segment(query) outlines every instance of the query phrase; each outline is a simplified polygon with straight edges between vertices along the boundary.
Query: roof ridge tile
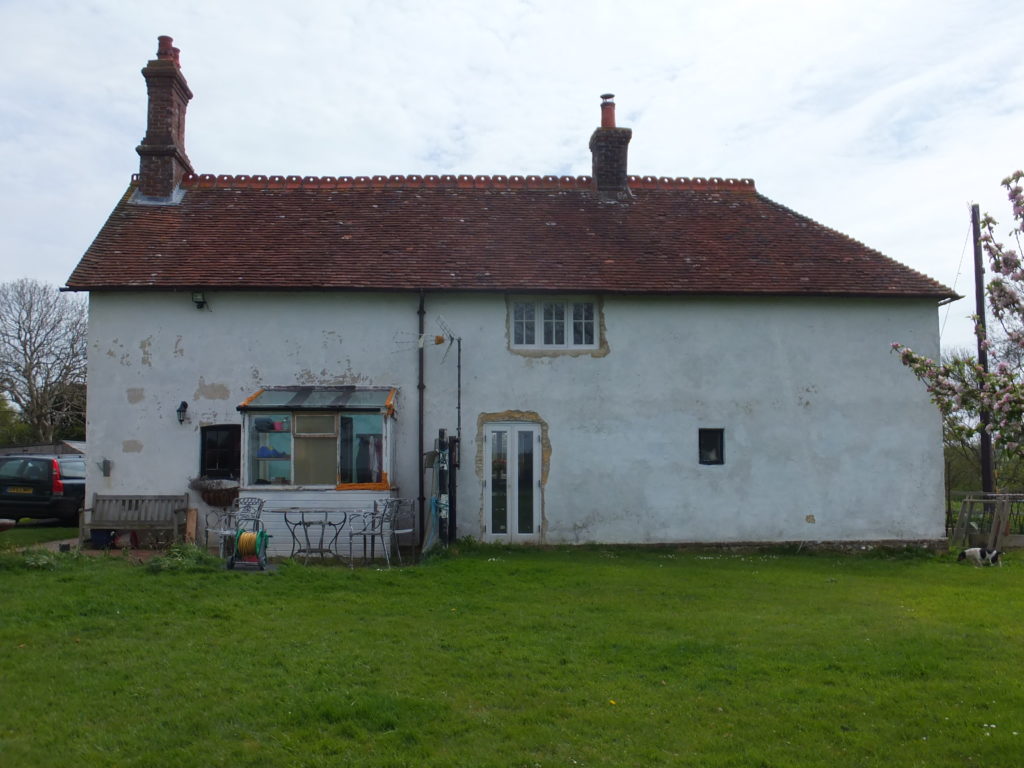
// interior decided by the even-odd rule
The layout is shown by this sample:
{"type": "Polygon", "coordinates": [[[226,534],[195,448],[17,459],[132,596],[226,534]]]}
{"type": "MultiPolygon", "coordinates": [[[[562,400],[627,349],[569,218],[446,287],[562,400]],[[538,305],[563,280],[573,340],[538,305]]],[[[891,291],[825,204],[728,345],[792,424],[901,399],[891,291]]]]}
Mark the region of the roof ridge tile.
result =
{"type": "MultiPolygon", "coordinates": [[[[185,189],[405,189],[438,188],[496,190],[588,190],[593,188],[593,177],[585,175],[477,175],[463,174],[425,175],[321,176],[242,174],[187,174],[180,185],[185,189]]],[[[749,178],[640,176],[631,174],[627,179],[630,188],[648,190],[678,190],[755,192],[755,182],[749,178]]],[[[138,183],[138,174],[132,176],[133,185],[138,183]]]]}

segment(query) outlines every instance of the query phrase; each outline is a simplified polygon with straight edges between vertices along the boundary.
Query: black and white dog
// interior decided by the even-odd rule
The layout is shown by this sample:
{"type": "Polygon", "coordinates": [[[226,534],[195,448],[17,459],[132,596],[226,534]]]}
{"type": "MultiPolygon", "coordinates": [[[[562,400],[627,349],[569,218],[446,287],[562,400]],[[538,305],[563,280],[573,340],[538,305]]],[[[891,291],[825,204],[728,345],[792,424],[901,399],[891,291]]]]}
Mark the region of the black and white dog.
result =
{"type": "Polygon", "coordinates": [[[1002,553],[998,550],[981,547],[973,547],[961,551],[958,556],[957,561],[962,561],[967,560],[977,567],[983,566],[1002,565],[1000,558],[1002,553]]]}

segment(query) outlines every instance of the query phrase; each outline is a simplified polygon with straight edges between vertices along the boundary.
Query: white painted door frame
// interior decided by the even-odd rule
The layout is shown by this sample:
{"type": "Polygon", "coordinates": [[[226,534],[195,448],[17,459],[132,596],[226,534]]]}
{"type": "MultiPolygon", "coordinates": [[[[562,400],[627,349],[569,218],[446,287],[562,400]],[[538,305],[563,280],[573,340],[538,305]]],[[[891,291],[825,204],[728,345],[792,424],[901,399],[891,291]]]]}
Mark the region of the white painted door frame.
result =
{"type": "Polygon", "coordinates": [[[494,422],[486,425],[484,431],[484,539],[489,541],[522,542],[539,541],[541,525],[541,425],[533,422],[494,422]]]}

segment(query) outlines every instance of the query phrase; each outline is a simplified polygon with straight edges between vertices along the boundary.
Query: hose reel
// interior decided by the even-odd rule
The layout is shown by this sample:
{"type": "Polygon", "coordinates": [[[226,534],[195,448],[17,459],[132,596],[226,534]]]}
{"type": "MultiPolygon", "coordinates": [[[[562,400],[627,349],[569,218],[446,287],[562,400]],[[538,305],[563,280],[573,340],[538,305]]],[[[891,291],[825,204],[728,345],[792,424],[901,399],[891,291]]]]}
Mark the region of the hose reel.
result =
{"type": "Polygon", "coordinates": [[[257,564],[260,570],[264,570],[267,563],[267,546],[270,537],[261,526],[257,531],[240,529],[236,533],[234,550],[227,563],[229,570],[239,563],[257,564]]]}

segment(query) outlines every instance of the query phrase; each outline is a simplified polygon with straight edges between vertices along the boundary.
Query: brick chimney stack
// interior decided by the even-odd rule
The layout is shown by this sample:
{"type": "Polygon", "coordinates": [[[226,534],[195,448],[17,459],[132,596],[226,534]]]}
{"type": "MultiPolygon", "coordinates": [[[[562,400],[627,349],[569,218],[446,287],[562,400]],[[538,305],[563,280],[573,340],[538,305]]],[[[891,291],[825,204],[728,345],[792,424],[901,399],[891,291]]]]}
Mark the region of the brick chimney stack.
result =
{"type": "Polygon", "coordinates": [[[591,137],[589,145],[592,153],[592,173],[597,191],[601,193],[628,194],[627,177],[627,149],[633,132],[628,128],[616,128],[615,123],[615,113],[614,94],[603,94],[601,106],[601,126],[595,130],[591,137]]]}
{"type": "Polygon", "coordinates": [[[193,96],[180,69],[179,49],[172,46],[173,40],[168,36],[159,36],[157,58],[148,62],[142,73],[146,81],[148,96],[147,133],[136,150],[140,156],[139,189],[142,194],[151,197],[170,198],[178,186],[184,174],[194,172],[184,149],[184,128],[187,103],[193,96]]]}

